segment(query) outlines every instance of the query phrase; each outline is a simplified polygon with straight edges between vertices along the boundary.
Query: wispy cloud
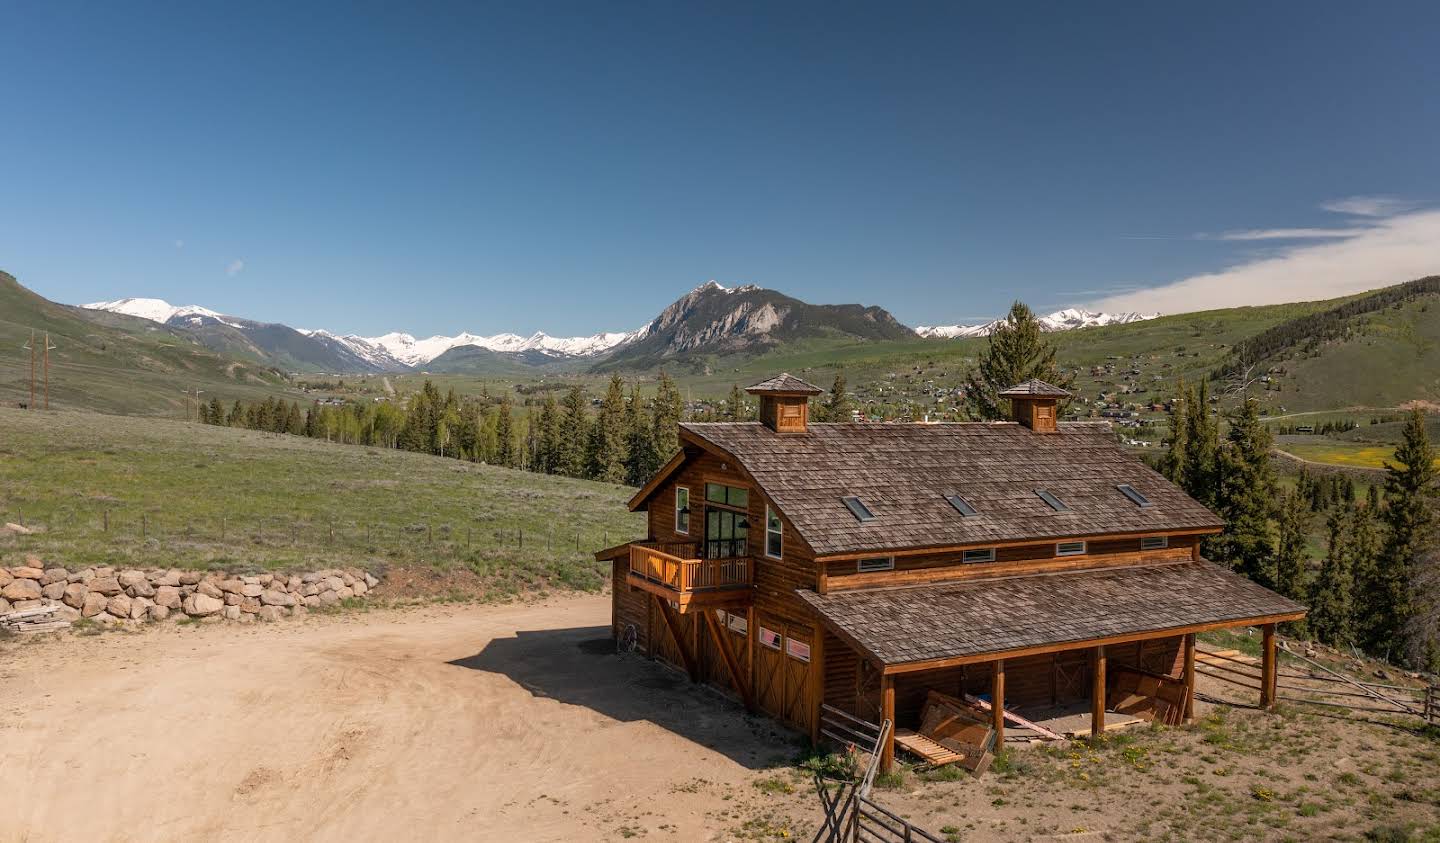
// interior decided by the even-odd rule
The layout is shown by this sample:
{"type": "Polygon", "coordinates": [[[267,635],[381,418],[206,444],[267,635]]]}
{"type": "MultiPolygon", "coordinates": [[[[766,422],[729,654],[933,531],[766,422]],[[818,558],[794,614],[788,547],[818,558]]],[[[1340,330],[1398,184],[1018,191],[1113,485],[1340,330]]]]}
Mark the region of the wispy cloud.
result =
{"type": "Polygon", "coordinates": [[[1367,217],[1388,217],[1418,209],[1423,203],[1415,200],[1385,196],[1355,196],[1323,203],[1321,207],[1325,210],[1345,214],[1367,217]]]}
{"type": "Polygon", "coordinates": [[[1440,210],[1421,210],[1423,203],[1391,197],[1354,197],[1324,204],[1326,210],[1366,218],[1366,224],[1334,229],[1295,228],[1232,232],[1211,239],[1301,241],[1258,257],[1252,257],[1221,271],[1197,275],[1150,288],[1108,296],[1090,304],[1093,309],[1174,313],[1227,307],[1325,299],[1381,287],[1440,272],[1440,210]]]}
{"type": "Polygon", "coordinates": [[[240,259],[235,259],[228,264],[225,271],[228,276],[234,277],[244,270],[245,266],[245,262],[240,259]]]}

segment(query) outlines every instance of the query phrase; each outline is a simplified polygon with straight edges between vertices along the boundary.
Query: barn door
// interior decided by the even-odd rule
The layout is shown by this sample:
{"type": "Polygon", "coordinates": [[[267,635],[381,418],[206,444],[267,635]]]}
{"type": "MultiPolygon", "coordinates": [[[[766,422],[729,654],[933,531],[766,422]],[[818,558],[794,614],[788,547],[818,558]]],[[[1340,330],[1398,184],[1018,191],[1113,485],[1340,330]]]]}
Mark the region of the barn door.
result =
{"type": "Polygon", "coordinates": [[[758,705],[766,714],[802,730],[809,730],[814,713],[811,703],[811,684],[812,630],[805,626],[786,624],[775,619],[762,616],[757,619],[755,658],[755,694],[758,705]]]}

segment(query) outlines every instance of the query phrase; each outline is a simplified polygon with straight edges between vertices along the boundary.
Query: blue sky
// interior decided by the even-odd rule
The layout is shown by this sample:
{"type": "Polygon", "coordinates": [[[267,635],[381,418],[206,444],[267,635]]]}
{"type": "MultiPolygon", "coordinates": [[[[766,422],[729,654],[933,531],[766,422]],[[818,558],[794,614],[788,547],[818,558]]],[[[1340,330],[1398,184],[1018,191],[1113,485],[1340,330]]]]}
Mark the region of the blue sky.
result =
{"type": "Polygon", "coordinates": [[[633,328],[699,282],[757,283],[812,301],[881,304],[909,325],[973,321],[1001,312],[1014,297],[1046,310],[1077,304],[1169,310],[1331,295],[1440,271],[1440,96],[1434,33],[1440,30],[1440,3],[1106,4],[587,3],[74,5],[48,1],[1,8],[0,266],[42,294],[67,303],[142,295],[300,326],[367,333],[546,332],[564,334],[633,328]]]}

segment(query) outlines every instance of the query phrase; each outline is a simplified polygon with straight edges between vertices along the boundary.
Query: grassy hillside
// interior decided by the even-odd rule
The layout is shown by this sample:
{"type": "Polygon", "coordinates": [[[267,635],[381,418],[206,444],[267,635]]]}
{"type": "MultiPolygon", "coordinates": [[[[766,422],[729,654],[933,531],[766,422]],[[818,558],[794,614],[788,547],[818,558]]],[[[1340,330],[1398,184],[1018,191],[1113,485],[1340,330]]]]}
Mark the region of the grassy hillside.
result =
{"type": "Polygon", "coordinates": [[[643,517],[626,512],[627,488],[551,477],[397,451],[328,444],[321,441],[159,419],[128,418],[76,412],[27,412],[0,407],[0,522],[22,518],[39,533],[0,541],[0,564],[17,564],[25,551],[65,564],[115,564],[273,568],[338,564],[377,564],[437,571],[465,569],[500,587],[517,588],[532,585],[598,587],[600,569],[589,555],[596,549],[644,534],[643,517]]]}
{"type": "Polygon", "coordinates": [[[33,331],[42,336],[48,330],[54,350],[50,354],[50,399],[52,407],[88,409],[114,413],[184,417],[188,408],[184,390],[197,388],[232,399],[260,399],[273,394],[288,394],[283,377],[266,368],[224,357],[202,347],[184,333],[133,317],[86,310],[53,303],[25,289],[11,276],[0,271],[0,404],[11,406],[29,400],[30,355],[23,348],[33,331]]]}

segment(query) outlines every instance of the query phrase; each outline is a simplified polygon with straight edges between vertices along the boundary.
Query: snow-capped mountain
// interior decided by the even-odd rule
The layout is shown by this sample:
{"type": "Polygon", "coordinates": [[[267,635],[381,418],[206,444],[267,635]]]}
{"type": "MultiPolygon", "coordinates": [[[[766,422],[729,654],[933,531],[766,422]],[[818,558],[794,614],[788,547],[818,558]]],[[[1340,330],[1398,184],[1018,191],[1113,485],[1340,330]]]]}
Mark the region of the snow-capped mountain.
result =
{"type": "Polygon", "coordinates": [[[352,336],[336,337],[339,341],[352,345],[358,354],[363,350],[377,349],[407,366],[425,365],[451,349],[473,346],[505,354],[537,352],[554,357],[588,357],[607,351],[635,336],[637,332],[607,332],[585,337],[557,338],[538,331],[526,338],[510,332],[489,336],[480,336],[465,332],[452,337],[434,336],[419,341],[410,334],[396,332],[373,338],[352,336]]]}
{"type": "Polygon", "coordinates": [[[174,306],[163,300],[152,298],[126,298],[118,300],[81,305],[84,309],[101,310],[134,316],[163,324],[169,323],[173,319],[187,317],[207,317],[220,319],[222,315],[210,309],[198,306],[174,306]]]}
{"type": "MultiPolygon", "coordinates": [[[[1068,308],[1038,318],[1043,330],[1051,332],[1071,330],[1079,328],[1124,324],[1156,318],[1160,313],[1145,314],[1130,312],[1115,314],[1091,311],[1081,308],[1068,308]]],[[[978,325],[920,326],[915,329],[920,336],[940,338],[956,338],[988,336],[1003,319],[999,319],[978,325]]]]}

